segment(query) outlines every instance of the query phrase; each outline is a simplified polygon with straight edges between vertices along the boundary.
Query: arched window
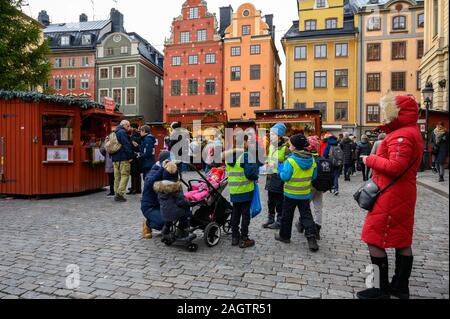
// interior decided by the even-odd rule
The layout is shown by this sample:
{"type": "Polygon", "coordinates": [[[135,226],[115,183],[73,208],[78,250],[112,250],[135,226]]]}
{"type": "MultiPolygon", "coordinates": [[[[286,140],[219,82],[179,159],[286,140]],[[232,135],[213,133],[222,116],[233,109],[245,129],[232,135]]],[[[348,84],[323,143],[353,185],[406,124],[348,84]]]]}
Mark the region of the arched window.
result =
{"type": "Polygon", "coordinates": [[[394,16],[392,20],[392,30],[397,31],[402,30],[406,30],[406,16],[394,16]]]}

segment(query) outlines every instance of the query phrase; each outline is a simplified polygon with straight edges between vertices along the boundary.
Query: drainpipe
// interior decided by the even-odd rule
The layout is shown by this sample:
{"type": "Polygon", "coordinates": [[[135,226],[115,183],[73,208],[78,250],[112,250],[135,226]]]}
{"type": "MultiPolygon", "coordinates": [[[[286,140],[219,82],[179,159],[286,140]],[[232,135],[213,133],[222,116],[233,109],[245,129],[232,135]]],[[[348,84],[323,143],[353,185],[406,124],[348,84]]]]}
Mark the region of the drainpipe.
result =
{"type": "Polygon", "coordinates": [[[363,47],[364,49],[363,40],[363,33],[364,31],[362,27],[362,19],[363,21],[362,15],[359,15],[359,28],[358,39],[359,37],[358,46],[358,52],[359,56],[358,61],[359,65],[358,70],[358,88],[359,98],[357,111],[358,125],[357,131],[359,131],[358,137],[362,135],[363,113],[363,100],[364,100],[363,96],[364,92],[363,87],[364,79],[363,68],[364,64],[363,55],[363,47]]]}

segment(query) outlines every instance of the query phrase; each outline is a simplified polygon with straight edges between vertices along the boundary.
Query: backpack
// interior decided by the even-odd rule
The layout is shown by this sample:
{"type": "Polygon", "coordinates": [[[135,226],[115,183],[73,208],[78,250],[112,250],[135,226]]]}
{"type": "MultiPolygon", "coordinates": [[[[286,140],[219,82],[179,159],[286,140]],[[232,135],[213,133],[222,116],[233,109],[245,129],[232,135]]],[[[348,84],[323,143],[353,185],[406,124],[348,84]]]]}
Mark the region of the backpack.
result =
{"type": "Polygon", "coordinates": [[[344,153],[340,146],[332,146],[330,151],[332,164],[335,168],[343,166],[344,162],[344,153]]]}
{"type": "Polygon", "coordinates": [[[318,191],[325,192],[332,190],[334,183],[333,164],[332,160],[328,160],[322,157],[316,158],[317,168],[317,177],[312,183],[313,187],[318,191]]]}
{"type": "Polygon", "coordinates": [[[105,149],[108,154],[112,155],[118,152],[122,147],[117,138],[117,136],[115,132],[112,132],[106,139],[105,145],[105,149]]]}

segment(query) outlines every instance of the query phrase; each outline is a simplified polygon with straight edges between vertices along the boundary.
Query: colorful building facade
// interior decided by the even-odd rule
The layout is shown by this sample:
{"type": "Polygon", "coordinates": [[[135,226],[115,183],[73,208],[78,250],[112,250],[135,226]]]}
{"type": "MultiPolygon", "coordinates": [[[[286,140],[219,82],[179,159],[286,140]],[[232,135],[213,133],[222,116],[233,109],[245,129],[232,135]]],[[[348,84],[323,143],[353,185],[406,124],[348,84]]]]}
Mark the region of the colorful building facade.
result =
{"type": "Polygon", "coordinates": [[[237,11],[233,13],[230,25],[224,30],[224,88],[223,95],[224,105],[229,120],[252,120],[256,118],[255,111],[278,109],[282,107],[282,90],[279,78],[279,69],[281,62],[274,42],[275,36],[273,22],[273,15],[267,15],[263,18],[260,11],[248,2],[239,7],[237,11]]]}
{"type": "Polygon", "coordinates": [[[421,74],[419,67],[424,51],[424,23],[425,19],[423,7],[423,1],[411,1],[407,0],[395,1],[388,1],[384,0],[376,1],[363,0],[357,2],[360,25],[360,39],[359,44],[360,48],[359,69],[360,78],[358,123],[361,127],[362,132],[368,131],[380,125],[380,108],[379,103],[382,96],[389,90],[398,95],[412,94],[419,103],[421,99],[421,74]]]}
{"type": "Polygon", "coordinates": [[[333,131],[345,131],[357,134],[358,82],[358,16],[354,15],[354,9],[348,1],[340,0],[298,0],[299,21],[295,21],[282,40],[283,47],[286,55],[286,109],[319,109],[322,113],[323,129],[333,131]]]}
{"type": "Polygon", "coordinates": [[[208,115],[219,114],[223,109],[223,46],[218,30],[218,25],[215,15],[209,12],[205,0],[186,0],[182,7],[181,15],[173,20],[170,38],[166,40],[164,53],[165,57],[164,80],[165,84],[164,91],[164,121],[191,119],[194,113],[196,119],[200,120],[208,115]]]}
{"type": "Polygon", "coordinates": [[[432,108],[436,110],[447,111],[448,113],[450,100],[449,97],[449,0],[425,0],[424,9],[425,13],[424,42],[424,55],[420,66],[421,78],[421,86],[424,88],[427,83],[431,83],[434,90],[434,94],[432,108]]]}

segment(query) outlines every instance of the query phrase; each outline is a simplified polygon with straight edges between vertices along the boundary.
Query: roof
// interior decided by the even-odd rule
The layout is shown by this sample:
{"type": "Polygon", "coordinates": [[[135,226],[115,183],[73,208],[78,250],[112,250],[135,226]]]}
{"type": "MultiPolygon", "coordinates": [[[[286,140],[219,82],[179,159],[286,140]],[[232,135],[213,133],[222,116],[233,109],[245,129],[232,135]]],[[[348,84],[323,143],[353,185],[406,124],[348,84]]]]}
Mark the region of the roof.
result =
{"type": "MultiPolygon", "coordinates": [[[[396,1],[394,0],[378,0],[378,2],[377,4],[373,4],[369,3],[372,1],[368,0],[350,0],[353,7],[357,8],[358,9],[369,8],[374,7],[378,7],[383,8],[386,4],[396,1]]],[[[423,0],[411,0],[413,1],[408,1],[416,4],[423,3],[423,0]]],[[[409,0],[405,0],[407,1],[409,0]]]]}
{"type": "Polygon", "coordinates": [[[51,24],[46,27],[44,31],[44,34],[48,33],[52,33],[63,32],[63,33],[74,32],[95,31],[103,29],[111,20],[100,20],[98,21],[89,21],[85,22],[69,23],[51,24]]]}
{"type": "Polygon", "coordinates": [[[305,31],[299,32],[299,21],[293,21],[293,24],[286,34],[284,35],[283,39],[292,39],[309,38],[331,36],[336,36],[351,35],[356,34],[360,31],[354,25],[354,19],[344,21],[344,27],[340,29],[329,29],[309,31],[305,31]]]}
{"type": "Polygon", "coordinates": [[[130,32],[132,33],[127,33],[127,35],[138,40],[140,42],[138,46],[138,49],[141,55],[145,57],[149,61],[162,69],[163,69],[164,65],[163,60],[164,62],[164,55],[160,53],[157,49],[146,40],[138,34],[134,32],[130,32]]]}

